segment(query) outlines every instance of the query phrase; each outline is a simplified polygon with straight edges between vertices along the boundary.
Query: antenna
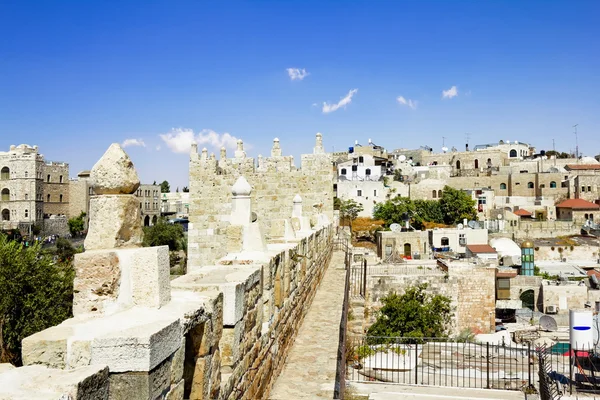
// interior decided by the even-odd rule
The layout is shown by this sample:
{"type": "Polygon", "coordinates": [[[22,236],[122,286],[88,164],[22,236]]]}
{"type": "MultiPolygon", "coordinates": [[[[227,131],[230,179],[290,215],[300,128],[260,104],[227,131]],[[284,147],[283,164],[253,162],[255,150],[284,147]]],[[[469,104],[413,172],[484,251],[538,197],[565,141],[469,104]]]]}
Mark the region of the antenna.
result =
{"type": "Polygon", "coordinates": [[[445,141],[446,137],[444,136],[442,136],[443,142],[443,146],[441,147],[445,147],[445,141]]]}
{"type": "Polygon", "coordinates": [[[471,134],[467,132],[466,134],[465,132],[465,137],[467,145],[469,144],[469,140],[471,135],[469,135],[471,134]]]}
{"type": "Polygon", "coordinates": [[[572,127],[574,128],[574,132],[576,139],[576,153],[577,163],[579,163],[579,156],[578,145],[578,141],[577,128],[578,124],[576,124],[572,127]]]}
{"type": "Polygon", "coordinates": [[[557,156],[555,148],[555,141],[556,140],[552,139],[553,143],[554,160],[554,166],[556,166],[556,160],[557,156]]]}

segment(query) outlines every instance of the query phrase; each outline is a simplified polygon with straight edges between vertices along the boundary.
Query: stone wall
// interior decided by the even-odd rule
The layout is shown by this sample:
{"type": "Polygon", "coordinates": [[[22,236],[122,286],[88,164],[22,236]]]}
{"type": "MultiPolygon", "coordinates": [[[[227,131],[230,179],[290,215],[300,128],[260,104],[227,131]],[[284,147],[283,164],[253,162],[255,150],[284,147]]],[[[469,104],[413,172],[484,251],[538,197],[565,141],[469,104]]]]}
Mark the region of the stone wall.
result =
{"type": "MultiPolygon", "coordinates": [[[[74,385],[80,389],[92,380],[96,389],[77,393],[77,399],[178,400],[189,399],[266,399],[275,378],[283,367],[288,352],[331,257],[333,227],[324,213],[315,214],[314,230],[302,214],[302,201],[296,194],[287,219],[272,221],[274,226],[284,226],[280,234],[267,241],[262,235],[261,224],[251,219],[251,187],[242,176],[234,186],[221,188],[232,194],[230,215],[220,215],[229,223],[224,231],[225,256],[173,281],[169,279],[168,246],[142,248],[139,202],[133,194],[140,183],[131,162],[117,144],[113,144],[91,172],[96,195],[90,201],[90,225],[85,244],[86,251],[75,256],[74,317],[56,326],[37,333],[23,340],[23,361],[28,367],[16,369],[8,389],[0,388],[0,394],[24,391],[23,378],[36,363],[48,367],[36,371],[33,378],[63,376],[62,370],[81,370],[74,385]],[[112,172],[113,165],[117,165],[118,174],[112,172]]],[[[29,388],[32,399],[47,390],[48,384],[41,382],[37,388],[29,388]]],[[[70,382],[64,390],[72,390],[70,382]]]]}
{"type": "Polygon", "coordinates": [[[272,221],[290,217],[292,211],[293,199],[298,194],[303,198],[303,215],[315,215],[318,207],[331,220],[333,216],[333,183],[334,175],[331,156],[324,151],[319,133],[314,154],[302,155],[301,169],[294,167],[292,156],[282,156],[278,138],[275,140],[271,157],[259,157],[257,162],[251,158],[247,158],[240,140],[234,158],[227,158],[223,148],[219,160],[204,149],[200,154],[194,144],[190,157],[190,197],[188,263],[188,270],[192,270],[211,264],[226,254],[226,235],[231,207],[231,186],[242,174],[252,186],[252,208],[268,236],[271,229],[272,221]]]}
{"type": "Polygon", "coordinates": [[[70,193],[69,182],[69,165],[65,163],[45,162],[42,169],[44,202],[43,207],[45,215],[69,215],[69,197],[70,193]]]}
{"type": "Polygon", "coordinates": [[[57,235],[63,237],[69,234],[70,232],[69,230],[67,217],[62,216],[58,217],[45,218],[43,221],[42,232],[43,235],[57,235]]]}
{"type": "Polygon", "coordinates": [[[424,283],[428,285],[428,292],[449,297],[454,313],[451,330],[451,334],[455,335],[464,330],[480,333],[492,333],[495,323],[495,268],[479,267],[451,267],[447,275],[443,273],[435,274],[396,275],[382,274],[368,274],[367,283],[367,297],[366,301],[369,315],[369,326],[376,320],[377,312],[381,306],[381,298],[393,291],[401,294],[408,287],[424,283]]]}

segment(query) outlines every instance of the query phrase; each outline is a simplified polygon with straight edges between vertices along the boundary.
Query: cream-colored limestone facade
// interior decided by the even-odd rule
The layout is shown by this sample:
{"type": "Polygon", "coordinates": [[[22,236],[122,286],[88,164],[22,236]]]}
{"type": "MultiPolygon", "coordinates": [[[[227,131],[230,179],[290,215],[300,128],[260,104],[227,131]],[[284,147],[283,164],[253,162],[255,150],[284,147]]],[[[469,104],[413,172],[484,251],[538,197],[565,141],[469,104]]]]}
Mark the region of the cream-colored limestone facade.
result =
{"type": "Polygon", "coordinates": [[[69,164],[62,162],[54,162],[46,161],[42,166],[43,204],[44,217],[48,218],[51,216],[69,216],[69,198],[70,194],[69,177],[69,164]]]}
{"type": "Polygon", "coordinates": [[[144,226],[150,226],[155,224],[160,216],[160,204],[161,200],[160,197],[161,191],[159,185],[145,184],[141,184],[135,194],[140,201],[141,218],[142,218],[144,226]]]}
{"type": "Polygon", "coordinates": [[[42,222],[44,214],[43,198],[44,194],[43,175],[45,162],[43,155],[38,152],[38,147],[22,144],[18,146],[12,145],[9,151],[0,153],[0,228],[5,229],[17,228],[27,231],[32,225],[42,222]]]}

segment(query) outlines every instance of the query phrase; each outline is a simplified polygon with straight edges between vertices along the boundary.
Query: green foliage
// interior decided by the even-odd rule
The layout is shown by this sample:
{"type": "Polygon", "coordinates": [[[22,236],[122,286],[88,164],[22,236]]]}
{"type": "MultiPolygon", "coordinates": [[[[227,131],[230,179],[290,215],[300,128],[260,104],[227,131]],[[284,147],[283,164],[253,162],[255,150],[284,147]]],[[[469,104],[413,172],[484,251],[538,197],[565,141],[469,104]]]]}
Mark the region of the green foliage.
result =
{"type": "Polygon", "coordinates": [[[346,200],[341,200],[339,209],[340,213],[340,218],[344,219],[348,219],[351,221],[355,220],[360,212],[363,211],[363,206],[351,199],[346,200]]]}
{"type": "Polygon", "coordinates": [[[477,220],[476,201],[471,198],[468,194],[460,190],[455,189],[445,185],[440,202],[441,210],[444,216],[444,222],[447,224],[454,224],[462,222],[463,219],[473,220],[477,220]]]}
{"type": "Polygon", "coordinates": [[[41,225],[39,224],[34,224],[32,227],[32,234],[35,236],[39,235],[41,233],[42,229],[41,225]]]}
{"type": "Polygon", "coordinates": [[[188,186],[185,186],[182,188],[182,192],[185,193],[189,192],[189,190],[188,186]]]}
{"type": "Polygon", "coordinates": [[[447,337],[449,327],[453,314],[450,304],[451,300],[445,296],[426,293],[427,284],[418,284],[420,285],[409,287],[402,296],[392,292],[382,299],[383,306],[380,310],[377,320],[368,330],[368,335],[376,337],[401,337],[418,339],[428,337],[447,337]]]}
{"type": "Polygon", "coordinates": [[[560,159],[575,158],[575,155],[564,152],[560,152],[552,150],[546,151],[545,155],[549,157],[553,156],[556,156],[556,158],[560,159]]]}
{"type": "Polygon", "coordinates": [[[540,268],[539,267],[534,265],[534,275],[542,277],[542,279],[549,280],[558,280],[560,276],[556,275],[551,275],[546,272],[541,272],[540,268]]]}
{"type": "Polygon", "coordinates": [[[334,210],[339,210],[341,205],[341,201],[340,198],[336,197],[335,196],[333,202],[334,206],[334,210]]]}
{"type": "Polygon", "coordinates": [[[161,218],[156,222],[158,223],[152,226],[144,227],[144,233],[143,246],[147,247],[168,245],[170,251],[186,250],[186,246],[183,228],[180,224],[170,224],[161,218]]]}
{"type": "Polygon", "coordinates": [[[81,214],[77,217],[72,218],[68,220],[68,225],[70,233],[74,236],[78,235],[79,234],[84,230],[86,213],[85,212],[81,212],[81,214]]]}
{"type": "Polygon", "coordinates": [[[406,217],[412,218],[414,216],[416,209],[414,202],[406,197],[396,196],[396,197],[381,203],[376,204],[374,208],[373,217],[376,219],[385,221],[385,224],[388,228],[391,223],[402,223],[406,217]]]}
{"type": "Polygon", "coordinates": [[[76,253],[78,252],[72,245],[69,240],[63,238],[59,238],[56,242],[56,254],[58,257],[59,261],[71,261],[76,253]]]}
{"type": "Polygon", "coordinates": [[[72,316],[72,301],[74,272],[71,263],[54,263],[51,257],[42,254],[40,243],[27,248],[16,242],[8,240],[6,236],[0,234],[0,362],[10,362],[16,365],[21,365],[21,342],[24,338],[49,327],[56,325],[72,316]]]}
{"type": "Polygon", "coordinates": [[[423,229],[424,226],[424,222],[431,222],[440,223],[444,222],[444,214],[442,210],[441,203],[435,200],[414,200],[415,209],[415,213],[412,224],[417,229],[423,229]]]}
{"type": "Polygon", "coordinates": [[[170,191],[170,186],[168,182],[168,181],[164,180],[160,185],[161,189],[161,193],[169,193],[170,191]]]}
{"type": "Polygon", "coordinates": [[[394,171],[394,175],[393,180],[396,181],[402,181],[403,179],[402,175],[402,171],[401,169],[397,169],[394,171]]]}

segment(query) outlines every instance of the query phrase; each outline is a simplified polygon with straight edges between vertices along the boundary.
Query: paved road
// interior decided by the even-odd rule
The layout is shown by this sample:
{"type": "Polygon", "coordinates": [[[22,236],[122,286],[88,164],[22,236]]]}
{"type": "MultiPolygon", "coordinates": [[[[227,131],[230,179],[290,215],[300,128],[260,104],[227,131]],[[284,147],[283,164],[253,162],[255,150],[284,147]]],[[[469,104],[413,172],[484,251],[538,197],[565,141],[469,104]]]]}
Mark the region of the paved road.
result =
{"type": "Polygon", "coordinates": [[[344,294],[344,252],[334,252],[331,261],[320,285],[317,290],[314,300],[300,328],[283,370],[273,386],[269,399],[276,400],[333,398],[339,336],[339,325],[342,313],[342,306],[344,294]]]}

